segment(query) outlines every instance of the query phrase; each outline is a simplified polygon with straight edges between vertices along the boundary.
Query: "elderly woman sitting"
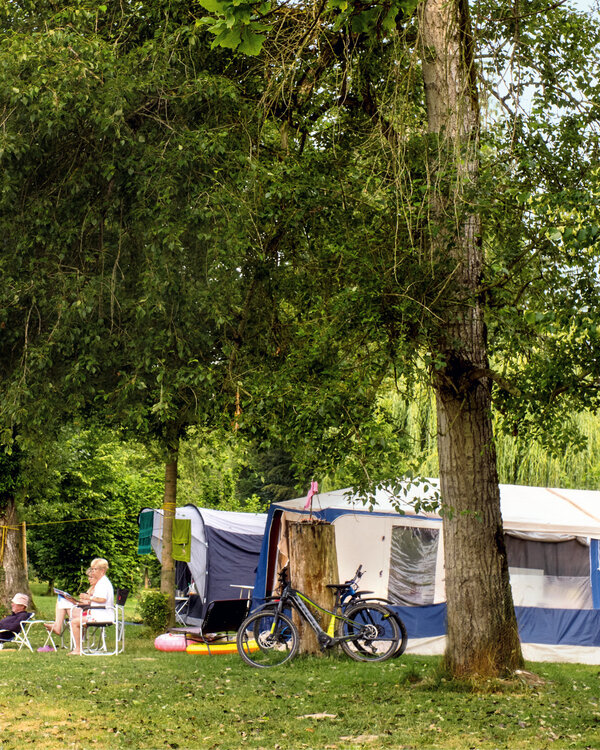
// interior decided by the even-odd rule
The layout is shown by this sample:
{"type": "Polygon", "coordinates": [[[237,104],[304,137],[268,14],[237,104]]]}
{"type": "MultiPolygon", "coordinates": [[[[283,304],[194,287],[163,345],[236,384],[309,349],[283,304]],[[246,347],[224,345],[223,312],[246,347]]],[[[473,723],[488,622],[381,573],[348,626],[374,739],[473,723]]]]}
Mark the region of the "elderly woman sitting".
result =
{"type": "Polygon", "coordinates": [[[81,638],[82,628],[95,622],[111,622],[114,617],[114,593],[112,584],[106,575],[108,568],[108,562],[102,558],[95,558],[86,572],[90,585],[87,592],[80,594],[78,600],[68,601],[59,599],[57,603],[55,619],[54,623],[48,624],[47,629],[55,633],[61,634],[66,611],[70,610],[70,624],[73,649],[69,655],[81,655],[81,638]]]}

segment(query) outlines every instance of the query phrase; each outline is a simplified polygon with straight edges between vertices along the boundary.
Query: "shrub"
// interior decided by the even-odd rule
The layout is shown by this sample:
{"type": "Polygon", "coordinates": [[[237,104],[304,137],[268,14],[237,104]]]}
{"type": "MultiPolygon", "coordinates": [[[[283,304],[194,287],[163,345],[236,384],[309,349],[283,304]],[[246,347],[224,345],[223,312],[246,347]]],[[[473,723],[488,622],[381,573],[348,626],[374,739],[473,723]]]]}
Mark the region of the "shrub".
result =
{"type": "Polygon", "coordinates": [[[163,632],[166,628],[169,620],[170,614],[168,599],[167,595],[159,591],[153,590],[143,591],[140,597],[137,607],[139,613],[144,623],[153,634],[163,632]]]}

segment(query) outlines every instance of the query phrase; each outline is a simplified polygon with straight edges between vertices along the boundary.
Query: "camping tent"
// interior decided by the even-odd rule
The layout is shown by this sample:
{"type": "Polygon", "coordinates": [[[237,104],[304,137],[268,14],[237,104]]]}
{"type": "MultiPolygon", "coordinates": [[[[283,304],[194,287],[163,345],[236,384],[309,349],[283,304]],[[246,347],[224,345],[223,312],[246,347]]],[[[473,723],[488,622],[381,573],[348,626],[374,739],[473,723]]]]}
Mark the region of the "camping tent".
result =
{"type": "MultiPolygon", "coordinates": [[[[312,499],[312,512],[305,509],[305,498],[277,503],[270,507],[253,596],[259,600],[275,589],[277,571],[286,560],[285,526],[287,522],[311,515],[334,524],[340,582],[350,578],[360,563],[366,571],[360,586],[391,600],[408,627],[410,653],[443,653],[445,638],[445,602],[442,524],[439,515],[429,512],[414,512],[414,500],[434,500],[440,488],[436,479],[424,484],[401,483],[402,491],[393,496],[391,491],[378,490],[372,512],[350,489],[321,493],[312,499]]],[[[600,492],[501,485],[501,503],[513,595],[524,654],[526,659],[600,663],[600,492]]]]}
{"type": "MultiPolygon", "coordinates": [[[[190,625],[201,624],[207,604],[214,600],[234,598],[246,594],[253,585],[266,522],[267,514],[259,514],[223,511],[201,508],[189,504],[176,509],[176,519],[189,519],[191,526],[190,562],[177,564],[177,586],[185,595],[186,605],[181,611],[181,620],[190,625]],[[193,596],[186,597],[191,591],[193,596]]],[[[142,514],[153,513],[151,547],[161,561],[162,553],[162,510],[144,509],[140,515],[140,528],[142,514]]]]}

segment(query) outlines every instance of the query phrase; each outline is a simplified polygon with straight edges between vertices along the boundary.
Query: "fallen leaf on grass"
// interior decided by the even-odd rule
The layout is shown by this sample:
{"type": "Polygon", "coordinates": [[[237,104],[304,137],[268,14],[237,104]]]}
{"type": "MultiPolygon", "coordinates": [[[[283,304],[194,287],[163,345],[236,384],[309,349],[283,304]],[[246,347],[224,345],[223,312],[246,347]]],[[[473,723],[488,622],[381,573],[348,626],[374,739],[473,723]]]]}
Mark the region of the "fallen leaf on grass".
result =
{"type": "Polygon", "coordinates": [[[310,714],[303,715],[296,717],[299,719],[306,719],[310,718],[315,719],[337,718],[337,714],[321,713],[310,714]]]}

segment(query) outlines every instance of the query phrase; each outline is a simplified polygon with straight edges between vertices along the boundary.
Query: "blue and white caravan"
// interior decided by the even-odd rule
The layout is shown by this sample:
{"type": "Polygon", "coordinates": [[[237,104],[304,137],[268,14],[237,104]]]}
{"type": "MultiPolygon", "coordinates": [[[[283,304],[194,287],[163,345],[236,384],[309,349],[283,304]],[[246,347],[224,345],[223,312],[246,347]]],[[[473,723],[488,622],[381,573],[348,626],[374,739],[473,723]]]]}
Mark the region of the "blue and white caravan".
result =
{"type": "MultiPolygon", "coordinates": [[[[600,492],[501,485],[501,503],[513,595],[525,659],[535,661],[563,661],[600,664],[600,492]]],[[[406,500],[399,504],[406,516],[396,512],[397,500],[388,492],[379,489],[372,513],[350,489],[321,493],[313,497],[313,516],[334,523],[340,582],[350,578],[360,563],[366,572],[360,587],[392,600],[406,624],[409,637],[407,652],[422,654],[442,654],[445,646],[446,616],[442,526],[441,518],[436,513],[416,512],[410,504],[411,499],[427,496],[423,486],[406,485],[406,500]]],[[[285,523],[307,516],[306,497],[274,504],[269,510],[265,536],[255,584],[255,599],[260,600],[275,588],[277,571],[286,561],[285,523]]],[[[439,489],[438,480],[429,480],[429,496],[439,489]]]]}
{"type": "MultiPolygon", "coordinates": [[[[190,519],[191,525],[190,562],[176,562],[178,596],[176,604],[179,625],[201,625],[206,608],[210,601],[250,596],[253,588],[264,532],[267,515],[250,513],[224,511],[202,508],[190,504],[176,508],[176,519],[190,519]]],[[[162,510],[145,509],[139,514],[153,513],[151,545],[158,559],[162,561],[162,510]]]]}

